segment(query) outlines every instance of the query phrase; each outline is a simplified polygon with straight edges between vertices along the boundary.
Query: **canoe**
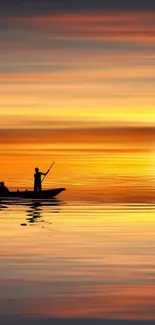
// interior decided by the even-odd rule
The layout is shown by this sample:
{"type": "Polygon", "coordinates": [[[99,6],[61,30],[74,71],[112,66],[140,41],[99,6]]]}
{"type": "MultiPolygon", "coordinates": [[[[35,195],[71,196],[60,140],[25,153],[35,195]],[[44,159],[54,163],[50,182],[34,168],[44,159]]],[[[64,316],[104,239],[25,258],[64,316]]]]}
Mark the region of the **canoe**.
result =
{"type": "Polygon", "coordinates": [[[27,191],[29,190],[23,191],[9,192],[6,196],[5,194],[5,198],[20,198],[37,199],[50,199],[56,196],[61,192],[65,190],[65,188],[54,188],[56,189],[42,190],[41,192],[27,191]]]}

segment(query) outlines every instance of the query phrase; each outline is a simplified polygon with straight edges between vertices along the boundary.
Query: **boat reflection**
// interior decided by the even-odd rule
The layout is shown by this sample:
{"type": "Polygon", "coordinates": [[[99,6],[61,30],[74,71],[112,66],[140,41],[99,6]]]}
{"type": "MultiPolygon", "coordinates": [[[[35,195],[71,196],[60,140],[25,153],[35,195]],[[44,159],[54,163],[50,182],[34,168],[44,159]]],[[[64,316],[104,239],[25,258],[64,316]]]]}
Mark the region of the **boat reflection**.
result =
{"type": "Polygon", "coordinates": [[[4,211],[6,209],[10,210],[16,208],[14,207],[20,206],[26,217],[26,222],[20,224],[21,226],[34,225],[42,224],[41,225],[43,229],[46,225],[51,225],[52,223],[46,220],[46,214],[56,213],[60,213],[61,209],[61,206],[65,204],[64,202],[59,200],[56,197],[55,199],[49,200],[27,200],[29,199],[18,200],[4,199],[0,200],[0,211],[4,211]]]}
{"type": "Polygon", "coordinates": [[[26,213],[27,218],[26,219],[30,224],[34,224],[33,223],[42,221],[42,222],[44,221],[39,219],[43,218],[43,208],[41,202],[33,202],[29,204],[28,208],[29,209],[25,211],[26,213]]]}
{"type": "Polygon", "coordinates": [[[7,202],[3,202],[5,201],[0,200],[0,210],[4,210],[8,208],[7,204],[5,203],[7,202]]]}
{"type": "Polygon", "coordinates": [[[27,204],[28,208],[25,212],[27,217],[26,219],[30,224],[39,223],[45,223],[42,226],[43,229],[45,224],[48,225],[52,224],[52,223],[45,220],[44,218],[45,206],[48,210],[48,213],[59,213],[61,209],[62,208],[60,208],[63,203],[63,202],[57,199],[53,199],[52,201],[33,201],[27,204]]]}

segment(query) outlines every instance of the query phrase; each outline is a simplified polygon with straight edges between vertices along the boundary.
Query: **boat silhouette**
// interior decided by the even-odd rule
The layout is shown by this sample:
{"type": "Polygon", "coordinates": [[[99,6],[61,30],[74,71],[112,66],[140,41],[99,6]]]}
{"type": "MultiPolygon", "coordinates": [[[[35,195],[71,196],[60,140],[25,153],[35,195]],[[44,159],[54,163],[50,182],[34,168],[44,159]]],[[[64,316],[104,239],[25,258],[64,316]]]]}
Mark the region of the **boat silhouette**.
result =
{"type": "MultiPolygon", "coordinates": [[[[12,192],[14,191],[6,193],[5,196],[5,198],[20,198],[37,199],[50,199],[56,196],[63,191],[67,190],[64,188],[54,188],[56,189],[51,189],[39,191],[27,191],[29,190],[23,191],[17,191],[19,190],[12,192]]],[[[0,196],[0,197],[4,197],[4,196],[0,196]]]]}

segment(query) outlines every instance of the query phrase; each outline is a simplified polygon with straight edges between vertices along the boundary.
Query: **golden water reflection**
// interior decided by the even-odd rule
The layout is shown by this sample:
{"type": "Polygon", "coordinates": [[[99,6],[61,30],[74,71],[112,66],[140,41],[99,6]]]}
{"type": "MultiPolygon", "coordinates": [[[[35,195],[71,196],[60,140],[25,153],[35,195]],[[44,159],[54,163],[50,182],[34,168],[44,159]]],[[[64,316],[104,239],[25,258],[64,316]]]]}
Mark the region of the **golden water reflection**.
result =
{"type": "Polygon", "coordinates": [[[155,319],[154,306],[155,300],[155,262],[154,258],[155,252],[155,205],[147,204],[140,205],[132,204],[88,204],[84,202],[64,202],[57,200],[53,202],[46,201],[42,202],[36,202],[30,201],[19,204],[8,204],[7,200],[0,203],[0,280],[0,298],[1,304],[0,313],[5,314],[4,301],[8,300],[9,308],[6,314],[15,315],[27,315],[61,317],[92,317],[138,319],[155,319]]]}

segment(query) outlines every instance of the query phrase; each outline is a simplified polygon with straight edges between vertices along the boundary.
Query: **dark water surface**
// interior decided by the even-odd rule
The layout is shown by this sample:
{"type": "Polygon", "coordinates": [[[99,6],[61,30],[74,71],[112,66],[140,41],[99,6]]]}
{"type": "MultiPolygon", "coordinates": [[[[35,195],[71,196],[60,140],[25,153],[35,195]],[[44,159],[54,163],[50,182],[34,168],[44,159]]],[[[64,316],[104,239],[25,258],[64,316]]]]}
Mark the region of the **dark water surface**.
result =
{"type": "Polygon", "coordinates": [[[98,319],[127,320],[155,320],[155,206],[151,204],[113,204],[93,203],[82,201],[61,201],[56,199],[52,201],[18,201],[4,200],[0,202],[0,318],[5,325],[5,316],[8,322],[15,319],[33,319],[33,325],[38,319],[38,324],[44,323],[43,319],[59,318],[66,319],[81,319],[80,324],[84,318],[92,319],[98,319]]]}

